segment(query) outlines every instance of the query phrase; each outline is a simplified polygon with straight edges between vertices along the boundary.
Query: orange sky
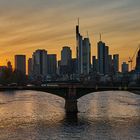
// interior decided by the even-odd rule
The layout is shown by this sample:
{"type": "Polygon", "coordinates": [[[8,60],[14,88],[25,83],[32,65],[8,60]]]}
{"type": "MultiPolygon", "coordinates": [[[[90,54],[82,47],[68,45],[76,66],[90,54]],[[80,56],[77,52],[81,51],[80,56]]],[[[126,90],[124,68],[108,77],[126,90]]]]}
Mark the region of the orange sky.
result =
{"type": "Polygon", "coordinates": [[[100,31],[103,35],[102,40],[108,45],[110,49],[110,53],[120,53],[120,63],[123,61],[128,61],[129,56],[132,56],[139,44],[140,30],[140,9],[139,11],[140,1],[138,0],[119,0],[115,1],[111,0],[70,0],[72,1],[64,0],[24,0],[13,0],[9,2],[9,0],[0,0],[0,65],[5,65],[7,60],[11,60],[13,64],[14,54],[25,54],[29,57],[31,57],[33,51],[39,48],[48,50],[48,53],[57,53],[59,59],[62,47],[66,45],[71,47],[73,52],[73,56],[75,56],[75,26],[77,22],[77,17],[81,18],[80,19],[80,28],[81,32],[85,37],[88,30],[92,47],[92,54],[96,54],[97,43],[99,40],[99,35],[100,31]]]}

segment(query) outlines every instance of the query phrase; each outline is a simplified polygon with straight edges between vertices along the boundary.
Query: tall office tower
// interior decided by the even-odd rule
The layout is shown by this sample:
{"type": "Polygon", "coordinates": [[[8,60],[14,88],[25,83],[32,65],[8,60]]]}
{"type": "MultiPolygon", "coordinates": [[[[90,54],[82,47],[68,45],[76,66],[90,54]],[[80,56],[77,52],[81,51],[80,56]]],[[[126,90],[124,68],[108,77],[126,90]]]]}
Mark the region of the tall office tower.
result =
{"type": "Polygon", "coordinates": [[[120,72],[119,71],[119,54],[114,54],[113,57],[113,65],[114,73],[120,72]]]}
{"type": "Polygon", "coordinates": [[[48,75],[53,76],[57,75],[56,74],[57,66],[57,61],[56,54],[48,54],[47,57],[47,71],[48,75]]]}
{"type": "Polygon", "coordinates": [[[129,65],[125,62],[123,62],[122,65],[122,73],[125,73],[129,71],[129,65]]]}
{"type": "Polygon", "coordinates": [[[71,63],[72,57],[72,52],[70,48],[70,47],[65,46],[65,48],[64,46],[61,52],[61,62],[60,66],[61,64],[60,68],[61,74],[69,74],[70,72],[71,63]]]}
{"type": "Polygon", "coordinates": [[[104,53],[105,57],[105,74],[109,74],[109,47],[107,46],[105,46],[105,55],[104,53]]]}
{"type": "Polygon", "coordinates": [[[72,58],[72,52],[70,48],[71,47],[65,46],[64,46],[61,52],[61,65],[69,65],[72,58]]]}
{"type": "Polygon", "coordinates": [[[92,56],[92,68],[94,72],[98,72],[98,59],[96,59],[96,56],[92,56]]]}
{"type": "Polygon", "coordinates": [[[60,75],[61,73],[60,68],[61,70],[60,66],[61,68],[61,60],[58,60],[57,63],[58,67],[57,68],[57,74],[60,75]]]}
{"type": "Polygon", "coordinates": [[[109,69],[109,74],[112,74],[113,72],[113,64],[112,55],[108,55],[108,61],[109,67],[108,71],[109,69]]]}
{"type": "Polygon", "coordinates": [[[15,70],[22,72],[25,76],[26,74],[26,56],[24,55],[15,55],[15,70]]]}
{"type": "Polygon", "coordinates": [[[71,74],[76,74],[77,66],[77,59],[76,58],[72,58],[71,67],[71,74]]]}
{"type": "Polygon", "coordinates": [[[82,60],[83,64],[82,62],[83,72],[84,75],[89,74],[91,66],[91,47],[90,43],[89,38],[84,38],[83,42],[82,46],[83,45],[82,49],[83,49],[82,60]]]}
{"type": "Polygon", "coordinates": [[[108,57],[109,50],[108,46],[106,46],[104,42],[100,41],[98,43],[98,61],[99,73],[102,74],[108,74],[109,70],[108,57]]]}
{"type": "Polygon", "coordinates": [[[36,77],[41,76],[42,78],[46,78],[47,74],[47,51],[45,50],[36,50],[33,54],[32,59],[33,59],[32,63],[33,61],[33,72],[34,76],[38,76],[36,77]]]}
{"type": "Polygon", "coordinates": [[[77,65],[78,63],[77,68],[77,73],[80,74],[88,74],[89,72],[90,67],[91,63],[91,47],[90,43],[89,38],[84,38],[84,40],[79,31],[79,22],[78,25],[76,27],[76,51],[77,55],[76,53],[77,59],[77,65]]]}
{"type": "Polygon", "coordinates": [[[139,49],[136,60],[136,66],[135,70],[138,72],[140,72],[140,49],[139,49]]]}
{"type": "Polygon", "coordinates": [[[78,20],[78,25],[76,27],[76,49],[77,63],[78,64],[77,67],[77,73],[79,74],[83,74],[83,64],[82,66],[83,62],[82,55],[83,55],[83,51],[82,46],[83,42],[82,37],[79,31],[79,22],[78,20]]]}
{"type": "Polygon", "coordinates": [[[28,61],[28,76],[32,76],[33,68],[32,58],[29,58],[28,61]]]}

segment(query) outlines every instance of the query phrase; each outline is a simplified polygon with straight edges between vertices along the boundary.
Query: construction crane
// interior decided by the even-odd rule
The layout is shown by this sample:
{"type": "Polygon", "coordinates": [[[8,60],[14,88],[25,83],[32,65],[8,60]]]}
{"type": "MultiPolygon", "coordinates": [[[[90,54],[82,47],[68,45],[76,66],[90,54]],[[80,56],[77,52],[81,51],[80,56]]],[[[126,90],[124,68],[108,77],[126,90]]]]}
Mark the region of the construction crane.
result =
{"type": "Polygon", "coordinates": [[[139,45],[131,58],[130,56],[129,59],[128,63],[130,63],[131,70],[132,70],[133,64],[133,60],[137,53],[140,48],[140,45],[139,45]]]}

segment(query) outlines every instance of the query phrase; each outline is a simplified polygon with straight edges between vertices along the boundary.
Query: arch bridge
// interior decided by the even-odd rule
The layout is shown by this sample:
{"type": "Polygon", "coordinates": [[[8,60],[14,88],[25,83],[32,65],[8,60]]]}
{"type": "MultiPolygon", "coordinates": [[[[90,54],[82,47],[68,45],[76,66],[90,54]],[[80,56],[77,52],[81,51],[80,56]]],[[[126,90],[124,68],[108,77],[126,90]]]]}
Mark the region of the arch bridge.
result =
{"type": "Polygon", "coordinates": [[[104,87],[92,86],[76,84],[61,84],[59,85],[55,85],[43,87],[39,86],[29,86],[31,87],[26,86],[4,87],[0,87],[0,91],[17,90],[30,90],[46,92],[51,94],[59,96],[65,99],[65,107],[66,113],[76,113],[78,112],[77,101],[79,98],[83,96],[94,92],[109,91],[127,91],[131,92],[135,94],[140,94],[140,87],[104,87]]]}

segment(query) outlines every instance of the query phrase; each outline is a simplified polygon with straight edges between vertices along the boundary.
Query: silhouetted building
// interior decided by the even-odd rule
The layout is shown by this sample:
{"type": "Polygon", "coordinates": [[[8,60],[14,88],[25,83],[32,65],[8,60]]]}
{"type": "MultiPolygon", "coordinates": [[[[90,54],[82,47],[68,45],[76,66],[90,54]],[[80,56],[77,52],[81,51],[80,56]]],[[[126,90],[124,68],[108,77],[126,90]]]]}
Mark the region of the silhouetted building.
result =
{"type": "Polygon", "coordinates": [[[123,62],[122,65],[122,73],[127,73],[129,70],[129,65],[125,62],[123,62]]]}
{"type": "Polygon", "coordinates": [[[140,49],[139,49],[136,60],[136,66],[135,70],[138,72],[140,72],[140,49]]]}
{"type": "Polygon", "coordinates": [[[72,55],[72,51],[71,51],[70,47],[65,46],[65,48],[64,46],[61,52],[61,58],[60,71],[61,74],[70,74],[71,68],[72,55]]]}
{"type": "Polygon", "coordinates": [[[72,58],[71,67],[71,74],[76,74],[77,66],[77,59],[76,58],[72,58]]]}
{"type": "Polygon", "coordinates": [[[114,71],[115,73],[119,72],[119,54],[114,54],[113,57],[113,61],[114,71]]]}
{"type": "Polygon", "coordinates": [[[83,64],[82,62],[83,67],[82,65],[83,69],[83,73],[84,75],[89,74],[91,66],[91,48],[89,38],[84,38],[83,42],[82,46],[83,45],[82,49],[83,49],[82,58],[83,64]]]}
{"type": "Polygon", "coordinates": [[[79,74],[83,74],[83,58],[82,60],[83,51],[82,47],[83,43],[82,37],[79,31],[79,25],[77,25],[76,28],[76,48],[77,62],[77,73],[79,74]]]}
{"type": "Polygon", "coordinates": [[[72,52],[70,48],[71,47],[65,46],[64,46],[61,52],[61,65],[65,65],[65,66],[70,64],[70,62],[72,58],[72,52]]]}
{"type": "Polygon", "coordinates": [[[33,54],[32,59],[33,59],[32,63],[33,61],[33,73],[35,77],[40,77],[45,80],[47,76],[47,51],[45,50],[36,50],[33,54]]]}
{"type": "Polygon", "coordinates": [[[15,55],[15,70],[22,72],[25,76],[26,74],[26,56],[24,55],[15,55]]]}
{"type": "Polygon", "coordinates": [[[104,53],[105,57],[105,74],[109,74],[109,47],[107,46],[105,46],[105,55],[104,53]]]}
{"type": "Polygon", "coordinates": [[[8,68],[5,66],[0,66],[0,77],[3,76],[3,72],[8,68]]]}
{"type": "Polygon", "coordinates": [[[7,64],[7,68],[11,70],[12,71],[13,70],[12,65],[10,61],[8,61],[7,64]]]}
{"type": "Polygon", "coordinates": [[[57,66],[57,61],[56,54],[48,54],[47,57],[47,71],[48,75],[53,76],[57,75],[56,74],[57,66]]]}
{"type": "Polygon", "coordinates": [[[119,54],[114,54],[113,57],[113,63],[114,73],[115,73],[119,72],[119,54]]]}
{"type": "Polygon", "coordinates": [[[80,74],[89,74],[90,69],[91,65],[91,47],[90,43],[89,38],[84,38],[84,40],[79,31],[79,25],[77,25],[76,28],[76,47],[77,61],[77,65],[78,63],[77,68],[77,73],[80,74]]]}
{"type": "Polygon", "coordinates": [[[99,73],[102,74],[108,74],[109,72],[109,67],[108,58],[109,50],[108,46],[106,46],[104,42],[100,41],[98,43],[98,61],[99,73]]]}
{"type": "Polygon", "coordinates": [[[32,76],[33,72],[33,67],[32,58],[29,58],[28,61],[28,76],[32,76]]]}
{"type": "Polygon", "coordinates": [[[58,60],[57,65],[58,65],[57,70],[57,74],[60,75],[60,70],[61,64],[61,60],[58,60]]]}
{"type": "Polygon", "coordinates": [[[113,74],[113,64],[112,55],[108,55],[108,60],[109,70],[109,74],[113,74]]]}
{"type": "Polygon", "coordinates": [[[98,59],[96,59],[96,56],[92,56],[92,69],[94,72],[98,72],[98,59]]]}

